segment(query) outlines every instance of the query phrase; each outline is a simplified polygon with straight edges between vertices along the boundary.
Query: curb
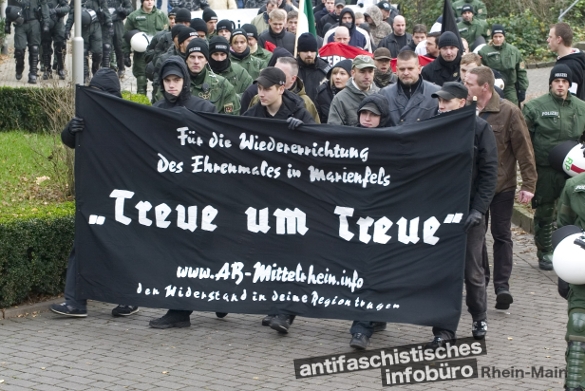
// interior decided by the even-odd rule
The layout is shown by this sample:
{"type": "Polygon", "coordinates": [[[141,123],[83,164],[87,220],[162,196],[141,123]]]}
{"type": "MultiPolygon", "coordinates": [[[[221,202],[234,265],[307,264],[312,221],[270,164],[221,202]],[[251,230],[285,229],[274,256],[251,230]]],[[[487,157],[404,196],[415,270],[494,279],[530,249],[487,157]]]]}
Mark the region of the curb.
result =
{"type": "Polygon", "coordinates": [[[526,233],[534,234],[534,228],[533,215],[526,210],[523,206],[515,204],[513,210],[512,219],[512,223],[523,229],[526,233]]]}
{"type": "Polygon", "coordinates": [[[49,311],[49,306],[53,304],[60,304],[65,300],[62,298],[55,299],[23,306],[17,306],[11,307],[4,309],[0,309],[1,313],[0,319],[16,318],[21,317],[26,317],[30,315],[33,317],[40,313],[49,311]]]}

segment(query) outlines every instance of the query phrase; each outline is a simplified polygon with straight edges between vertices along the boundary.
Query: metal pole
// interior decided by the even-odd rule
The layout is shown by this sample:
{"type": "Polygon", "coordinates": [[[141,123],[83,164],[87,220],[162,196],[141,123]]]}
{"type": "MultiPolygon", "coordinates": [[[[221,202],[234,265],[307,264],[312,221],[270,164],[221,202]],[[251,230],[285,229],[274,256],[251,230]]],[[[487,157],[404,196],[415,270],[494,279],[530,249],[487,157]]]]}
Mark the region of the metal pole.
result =
{"type": "Polygon", "coordinates": [[[81,4],[81,0],[74,0],[74,37],[72,41],[73,57],[72,65],[73,71],[73,80],[74,84],[84,85],[84,41],[82,37],[82,25],[81,18],[82,11],[81,4]]]}
{"type": "Polygon", "coordinates": [[[559,15],[558,21],[561,22],[565,14],[573,8],[580,0],[575,0],[571,6],[569,6],[566,10],[562,11],[561,10],[560,17],[559,15]]]}
{"type": "MultiPolygon", "coordinates": [[[[5,0],[0,3],[0,16],[5,19],[6,16],[7,0],[5,0]]],[[[1,54],[8,54],[8,48],[7,41],[8,37],[6,36],[5,35],[5,40],[2,46],[1,50],[1,54]]]]}

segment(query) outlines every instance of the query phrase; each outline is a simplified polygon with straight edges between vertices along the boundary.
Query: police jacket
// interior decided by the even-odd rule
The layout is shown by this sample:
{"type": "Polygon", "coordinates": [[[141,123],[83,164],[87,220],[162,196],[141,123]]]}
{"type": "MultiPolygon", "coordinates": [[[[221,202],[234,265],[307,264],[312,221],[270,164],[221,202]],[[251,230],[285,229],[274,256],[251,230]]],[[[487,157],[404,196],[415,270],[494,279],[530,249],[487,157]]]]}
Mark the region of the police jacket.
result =
{"type": "MultiPolygon", "coordinates": [[[[105,0],[85,0],[82,4],[82,9],[93,10],[95,13],[95,15],[92,14],[92,18],[91,23],[98,23],[105,24],[112,23],[112,19],[105,0]]],[[[74,11],[73,0],[70,4],[70,10],[68,18],[66,24],[65,29],[65,33],[70,31],[74,21],[74,11]]]]}
{"type": "Polygon", "coordinates": [[[274,33],[270,26],[267,30],[260,34],[258,38],[258,42],[261,47],[266,48],[265,43],[270,42],[278,47],[282,47],[289,51],[290,53],[294,53],[295,43],[296,40],[295,35],[289,32],[284,29],[278,34],[274,33]]]}
{"type": "Polygon", "coordinates": [[[216,107],[208,101],[195,96],[192,96],[190,90],[190,76],[186,65],[183,59],[178,56],[172,56],[162,63],[158,78],[160,82],[159,88],[163,93],[164,98],[156,102],[153,106],[164,109],[170,109],[181,106],[196,112],[201,112],[216,113],[217,111],[216,107]],[[173,96],[165,92],[162,77],[165,67],[172,64],[179,66],[183,75],[183,86],[179,96],[173,96]]]}
{"type": "Polygon", "coordinates": [[[314,124],[315,122],[309,112],[305,109],[303,101],[293,93],[285,89],[282,98],[282,103],[278,111],[275,116],[271,116],[261,104],[259,101],[244,113],[243,116],[262,118],[285,119],[292,117],[296,118],[302,121],[306,124],[314,124]]]}
{"type": "Polygon", "coordinates": [[[464,5],[472,5],[474,13],[474,17],[482,20],[486,20],[487,16],[487,9],[485,3],[480,0],[458,0],[452,3],[452,7],[455,13],[455,16],[458,17],[461,15],[461,10],[464,5]]]}
{"type": "Polygon", "coordinates": [[[51,26],[53,23],[63,19],[63,17],[69,13],[70,9],[69,3],[65,0],[47,0],[47,4],[49,11],[51,22],[51,26]]]}
{"type": "Polygon", "coordinates": [[[369,90],[365,92],[359,89],[355,84],[352,77],[347,82],[345,88],[336,95],[334,97],[331,103],[327,124],[331,124],[353,126],[357,126],[359,123],[357,111],[363,99],[367,96],[373,94],[377,93],[381,90],[372,82],[369,90]]]}
{"type": "Polygon", "coordinates": [[[567,99],[559,98],[550,92],[538,98],[531,100],[525,104],[522,111],[530,134],[535,155],[536,164],[539,166],[549,166],[549,152],[556,146],[565,141],[572,140],[577,141],[585,130],[585,103],[568,93],[567,99]]]}
{"type": "Polygon", "coordinates": [[[459,33],[462,38],[466,39],[469,45],[473,45],[474,41],[479,37],[482,36],[487,39],[489,29],[485,21],[474,17],[470,22],[464,21],[457,24],[457,26],[459,33]]]}
{"type": "Polygon", "coordinates": [[[490,44],[483,47],[478,53],[481,56],[483,64],[499,71],[505,83],[505,89],[513,88],[518,81],[517,89],[526,91],[529,84],[524,62],[521,53],[516,47],[504,42],[499,48],[490,44]]]}
{"type": "Polygon", "coordinates": [[[557,58],[556,64],[565,64],[571,69],[572,73],[572,84],[571,89],[572,93],[582,100],[585,100],[585,53],[573,48],[574,52],[565,56],[557,58]]]}
{"type": "Polygon", "coordinates": [[[495,136],[498,149],[498,180],[496,188],[496,194],[506,191],[513,191],[517,188],[516,171],[516,161],[520,168],[522,179],[521,190],[535,193],[537,175],[533,149],[526,123],[520,109],[514,104],[505,99],[501,99],[497,93],[492,90],[492,97],[479,114],[481,118],[485,119],[491,126],[495,136]]]}
{"type": "Polygon", "coordinates": [[[259,46],[258,45],[256,52],[252,53],[252,56],[261,60],[261,64],[260,69],[262,69],[268,66],[268,62],[269,62],[272,56],[271,52],[259,46]]]}
{"type": "Polygon", "coordinates": [[[303,82],[308,96],[314,102],[317,97],[317,93],[320,85],[327,76],[330,66],[326,61],[319,57],[315,58],[315,63],[307,65],[297,55],[297,62],[299,66],[298,76],[303,82]]]}
{"type": "Polygon", "coordinates": [[[153,9],[150,13],[146,13],[141,7],[128,16],[125,22],[125,31],[138,30],[145,33],[149,36],[153,37],[158,32],[164,30],[168,27],[168,19],[166,15],[155,7],[153,9]]]}
{"type": "Polygon", "coordinates": [[[458,52],[457,56],[453,61],[449,62],[445,61],[441,55],[431,62],[423,67],[421,74],[424,80],[442,86],[445,82],[460,81],[459,72],[461,57],[460,53],[458,52]]]}
{"type": "Polygon", "coordinates": [[[196,96],[209,101],[215,105],[219,113],[234,115],[238,115],[240,108],[240,103],[236,95],[234,88],[226,79],[221,76],[217,75],[206,66],[197,76],[190,73],[191,78],[190,89],[192,95],[196,96]]]}
{"type": "Polygon", "coordinates": [[[232,62],[225,70],[215,73],[221,76],[228,80],[233,86],[238,97],[253,83],[253,79],[247,71],[243,67],[236,63],[232,62]]]}
{"type": "Polygon", "coordinates": [[[390,118],[392,126],[401,125],[407,123],[415,123],[432,117],[437,114],[438,104],[437,99],[431,97],[432,94],[441,88],[420,78],[415,88],[410,97],[404,92],[402,83],[400,81],[381,89],[380,93],[384,95],[390,103],[390,118]]]}
{"type": "MultiPolygon", "coordinates": [[[[392,58],[396,58],[399,54],[400,50],[404,45],[401,46],[398,42],[394,33],[391,33],[385,38],[380,41],[378,47],[385,47],[390,50],[392,58]]],[[[410,33],[406,33],[406,46],[412,41],[412,36],[410,33]]]]}
{"type": "Polygon", "coordinates": [[[253,79],[256,79],[259,75],[260,70],[262,67],[262,61],[258,58],[252,55],[250,51],[249,47],[247,47],[244,56],[236,54],[230,51],[229,56],[232,64],[237,64],[246,70],[253,79]]]}
{"type": "Polygon", "coordinates": [[[122,23],[126,18],[133,10],[132,6],[129,0],[107,0],[107,5],[112,18],[112,22],[118,22],[122,23]]]}

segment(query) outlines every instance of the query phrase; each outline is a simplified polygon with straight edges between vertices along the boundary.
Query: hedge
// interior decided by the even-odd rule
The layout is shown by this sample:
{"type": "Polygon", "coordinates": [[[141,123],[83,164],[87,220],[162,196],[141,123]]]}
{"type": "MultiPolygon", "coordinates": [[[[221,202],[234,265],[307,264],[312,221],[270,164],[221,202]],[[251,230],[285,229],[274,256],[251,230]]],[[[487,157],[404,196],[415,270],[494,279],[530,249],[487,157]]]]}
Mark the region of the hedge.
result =
{"type": "Polygon", "coordinates": [[[47,208],[36,217],[24,219],[5,217],[0,222],[0,309],[21,303],[30,297],[41,295],[56,295],[63,292],[64,287],[67,258],[72,247],[74,234],[74,208],[73,203],[67,203],[47,208]]]}

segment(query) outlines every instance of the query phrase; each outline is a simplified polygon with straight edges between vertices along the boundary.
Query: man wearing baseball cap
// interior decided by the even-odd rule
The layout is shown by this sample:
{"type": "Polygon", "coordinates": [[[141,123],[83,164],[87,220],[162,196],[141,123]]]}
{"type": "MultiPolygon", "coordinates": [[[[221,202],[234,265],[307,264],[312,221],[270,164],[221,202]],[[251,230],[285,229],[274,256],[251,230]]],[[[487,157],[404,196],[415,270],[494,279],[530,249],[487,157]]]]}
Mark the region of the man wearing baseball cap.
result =
{"type": "Polygon", "coordinates": [[[392,59],[390,51],[384,47],[380,47],[374,51],[374,61],[376,68],[374,72],[374,82],[379,88],[383,88],[390,84],[394,84],[397,80],[396,76],[393,72],[391,66],[391,59],[392,59]]]}
{"type": "MultiPolygon", "coordinates": [[[[585,130],[585,102],[577,98],[570,93],[572,74],[571,70],[566,64],[556,64],[551,71],[549,81],[550,90],[547,94],[527,102],[522,110],[530,133],[535,155],[537,172],[538,176],[535,194],[531,204],[536,208],[534,217],[535,239],[540,268],[546,270],[552,270],[552,233],[554,229],[553,224],[556,218],[555,205],[563,189],[567,176],[549,165],[549,152],[560,143],[570,140],[578,141],[585,130]]],[[[496,276],[494,276],[494,285],[496,285],[496,276]]]]}
{"type": "Polygon", "coordinates": [[[384,0],[377,3],[377,7],[381,10],[383,17],[383,21],[387,22],[391,27],[393,24],[394,18],[399,14],[398,10],[387,1],[385,0],[384,0]]]}
{"type": "MultiPolygon", "coordinates": [[[[474,143],[474,160],[472,168],[472,179],[470,197],[470,209],[464,223],[467,239],[464,272],[464,277],[466,293],[466,303],[473,320],[472,333],[475,339],[484,339],[487,331],[487,306],[486,283],[482,257],[485,234],[485,223],[484,216],[489,207],[495,192],[497,180],[498,166],[498,152],[495,137],[490,125],[484,120],[476,116],[476,121],[474,143]]],[[[469,90],[462,84],[457,82],[445,82],[441,89],[433,93],[432,97],[438,99],[439,114],[459,109],[465,106],[469,90]]],[[[456,339],[455,330],[448,330],[437,327],[433,327],[434,340],[425,347],[435,350],[440,347],[444,347],[447,341],[456,339]]]]}
{"type": "Polygon", "coordinates": [[[347,83],[345,88],[335,96],[332,100],[327,123],[332,124],[352,126],[357,126],[359,122],[357,115],[357,111],[360,104],[366,96],[379,92],[379,88],[373,83],[374,79],[374,71],[376,67],[373,58],[366,55],[357,55],[352,62],[351,77],[347,83]]]}
{"type": "Polygon", "coordinates": [[[191,79],[190,89],[192,94],[214,103],[219,113],[225,114],[236,115],[239,113],[240,103],[237,97],[233,86],[223,77],[215,74],[208,65],[210,55],[207,41],[199,38],[194,38],[189,44],[186,49],[186,62],[191,79]]]}

